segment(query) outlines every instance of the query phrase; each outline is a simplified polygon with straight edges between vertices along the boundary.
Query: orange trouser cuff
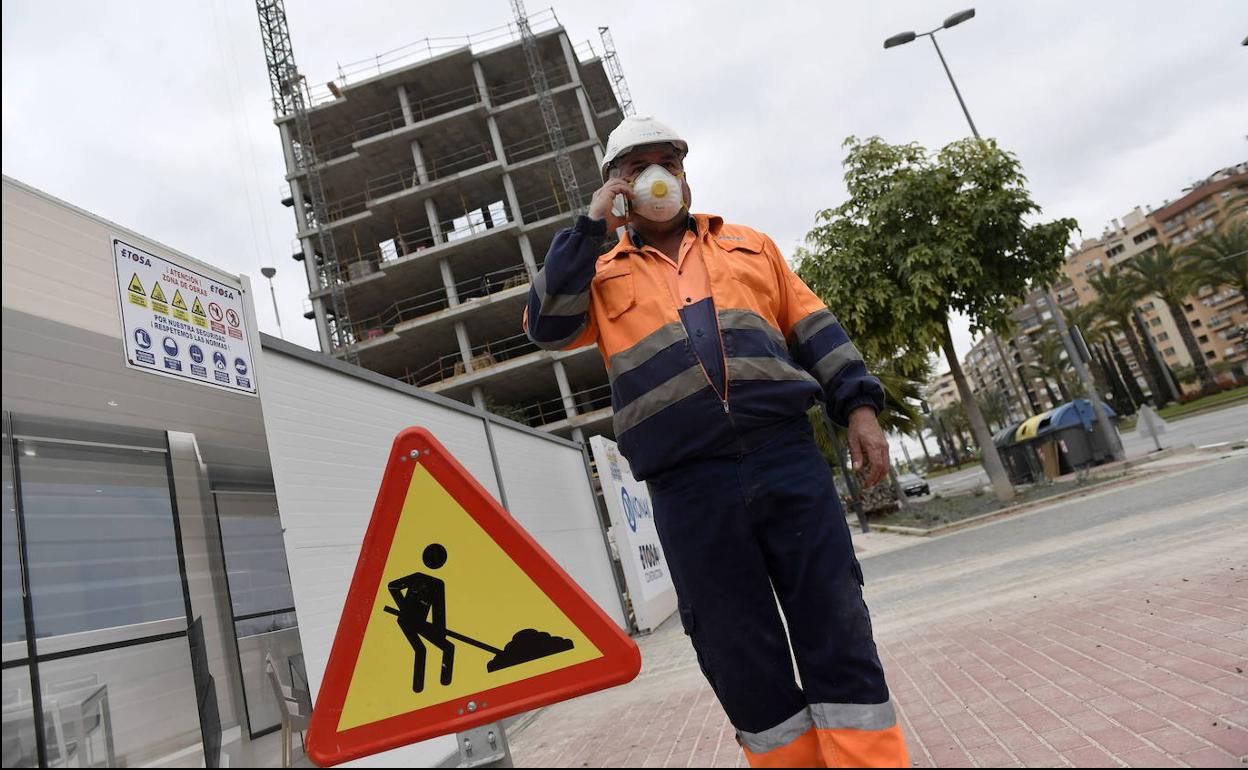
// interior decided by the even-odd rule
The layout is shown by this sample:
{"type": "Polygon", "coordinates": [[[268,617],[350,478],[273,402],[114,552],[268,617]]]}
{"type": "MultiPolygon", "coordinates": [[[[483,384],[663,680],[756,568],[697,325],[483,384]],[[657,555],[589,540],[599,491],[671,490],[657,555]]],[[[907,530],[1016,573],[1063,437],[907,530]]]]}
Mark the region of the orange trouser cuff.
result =
{"type": "Polygon", "coordinates": [[[823,764],[818,766],[833,768],[910,768],[910,762],[904,738],[899,726],[895,725],[884,730],[816,729],[823,764]]]}

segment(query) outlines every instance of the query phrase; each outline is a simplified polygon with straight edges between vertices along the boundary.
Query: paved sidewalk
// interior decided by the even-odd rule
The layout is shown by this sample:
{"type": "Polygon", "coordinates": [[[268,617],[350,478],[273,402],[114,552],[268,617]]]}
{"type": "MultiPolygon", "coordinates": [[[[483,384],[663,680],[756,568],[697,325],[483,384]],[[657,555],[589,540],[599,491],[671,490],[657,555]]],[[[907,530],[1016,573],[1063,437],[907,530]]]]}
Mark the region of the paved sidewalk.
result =
{"type": "MultiPolygon", "coordinates": [[[[976,592],[974,602],[898,602],[875,613],[877,637],[915,766],[1244,766],[1248,756],[1248,527],[1187,533],[1163,529],[1147,543],[1133,544],[1142,527],[1219,510],[1230,516],[1248,515],[1248,494],[1229,491],[1180,507],[1162,508],[1123,527],[1127,544],[1140,549],[1130,558],[1093,559],[976,592]]],[[[745,765],[726,719],[704,680],[678,623],[672,622],[640,641],[644,663],[641,676],[629,685],[549,707],[512,739],[516,766],[595,767],[724,767],[745,765]]],[[[856,540],[865,557],[903,547],[895,538],[856,540]]],[[[894,578],[868,582],[868,601],[896,590],[894,578]]],[[[976,578],[973,567],[961,562],[940,569],[945,576],[976,578]]],[[[972,563],[1021,558],[1006,552],[985,555],[972,563]]],[[[1118,537],[1109,524],[1086,537],[1118,537]]],[[[914,558],[896,552],[884,558],[914,558]]]]}

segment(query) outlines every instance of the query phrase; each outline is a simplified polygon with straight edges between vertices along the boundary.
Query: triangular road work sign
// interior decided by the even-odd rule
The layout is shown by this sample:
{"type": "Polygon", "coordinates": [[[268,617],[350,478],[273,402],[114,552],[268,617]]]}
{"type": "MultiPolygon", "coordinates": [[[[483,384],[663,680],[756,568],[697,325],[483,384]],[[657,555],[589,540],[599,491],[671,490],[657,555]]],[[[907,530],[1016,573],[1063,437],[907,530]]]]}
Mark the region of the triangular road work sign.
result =
{"type": "Polygon", "coordinates": [[[175,288],[175,294],[172,303],[173,306],[184,311],[188,309],[180,292],[181,291],[175,288]]]}
{"type": "Polygon", "coordinates": [[[153,286],[151,293],[152,300],[163,303],[167,301],[164,293],[158,281],[153,286]]]}
{"type": "Polygon", "coordinates": [[[640,672],[640,654],[635,644],[425,429],[409,428],[399,434],[392,448],[313,711],[305,750],[317,765],[328,766],[436,736],[458,732],[554,702],[628,682],[640,672]]]}
{"type": "Polygon", "coordinates": [[[145,293],[141,283],[137,276],[137,273],[134,273],[128,287],[128,291],[145,296],[145,293]]]}

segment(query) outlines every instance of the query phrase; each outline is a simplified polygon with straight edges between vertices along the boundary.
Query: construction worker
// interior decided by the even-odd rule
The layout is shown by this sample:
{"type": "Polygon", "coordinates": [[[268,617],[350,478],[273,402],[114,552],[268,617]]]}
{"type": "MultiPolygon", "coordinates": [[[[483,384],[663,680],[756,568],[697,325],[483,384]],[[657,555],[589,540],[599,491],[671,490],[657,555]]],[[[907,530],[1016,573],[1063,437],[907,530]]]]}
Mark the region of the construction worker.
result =
{"type": "Polygon", "coordinates": [[[727,224],[718,216],[689,213],[691,194],[682,166],[689,145],[673,131],[650,117],[628,117],[610,134],[602,167],[603,185],[572,227],[557,233],[529,294],[523,324],[537,345],[554,351],[598,343],[611,382],[616,440],[638,479],[646,481],[655,505],[655,521],[678,596],[680,618],[705,676],[724,707],[751,766],[910,766],[861,595],[862,575],[829,468],[813,440],[806,411],[823,399],[833,420],[848,427],[852,459],[874,485],[888,470],[888,448],[876,418],[884,400],[882,388],[829,310],[791,270],[770,238],[746,226],[727,224]],[[599,257],[608,231],[627,227],[618,244],[599,257]],[[795,658],[802,687],[793,679],[795,658]]]}

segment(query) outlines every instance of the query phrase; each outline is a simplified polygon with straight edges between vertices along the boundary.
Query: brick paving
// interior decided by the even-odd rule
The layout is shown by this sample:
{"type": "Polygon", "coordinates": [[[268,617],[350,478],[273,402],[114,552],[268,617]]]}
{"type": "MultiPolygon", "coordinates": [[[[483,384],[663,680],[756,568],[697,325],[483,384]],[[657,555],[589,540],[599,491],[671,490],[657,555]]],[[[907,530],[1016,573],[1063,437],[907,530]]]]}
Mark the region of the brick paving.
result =
{"type": "MultiPolygon", "coordinates": [[[[1234,527],[1213,538],[1206,532],[1157,542],[1130,560],[1095,560],[1029,584],[995,592],[987,585],[973,607],[917,615],[906,608],[876,612],[877,639],[915,767],[1033,766],[1228,767],[1248,764],[1248,527],[1234,527]]],[[[678,622],[639,640],[645,663],[640,677],[629,685],[549,707],[511,739],[517,766],[588,767],[728,767],[745,765],[728,722],[701,675],[678,622]]],[[[1232,510],[1248,515],[1248,497],[1237,497],[1232,510]]]]}

